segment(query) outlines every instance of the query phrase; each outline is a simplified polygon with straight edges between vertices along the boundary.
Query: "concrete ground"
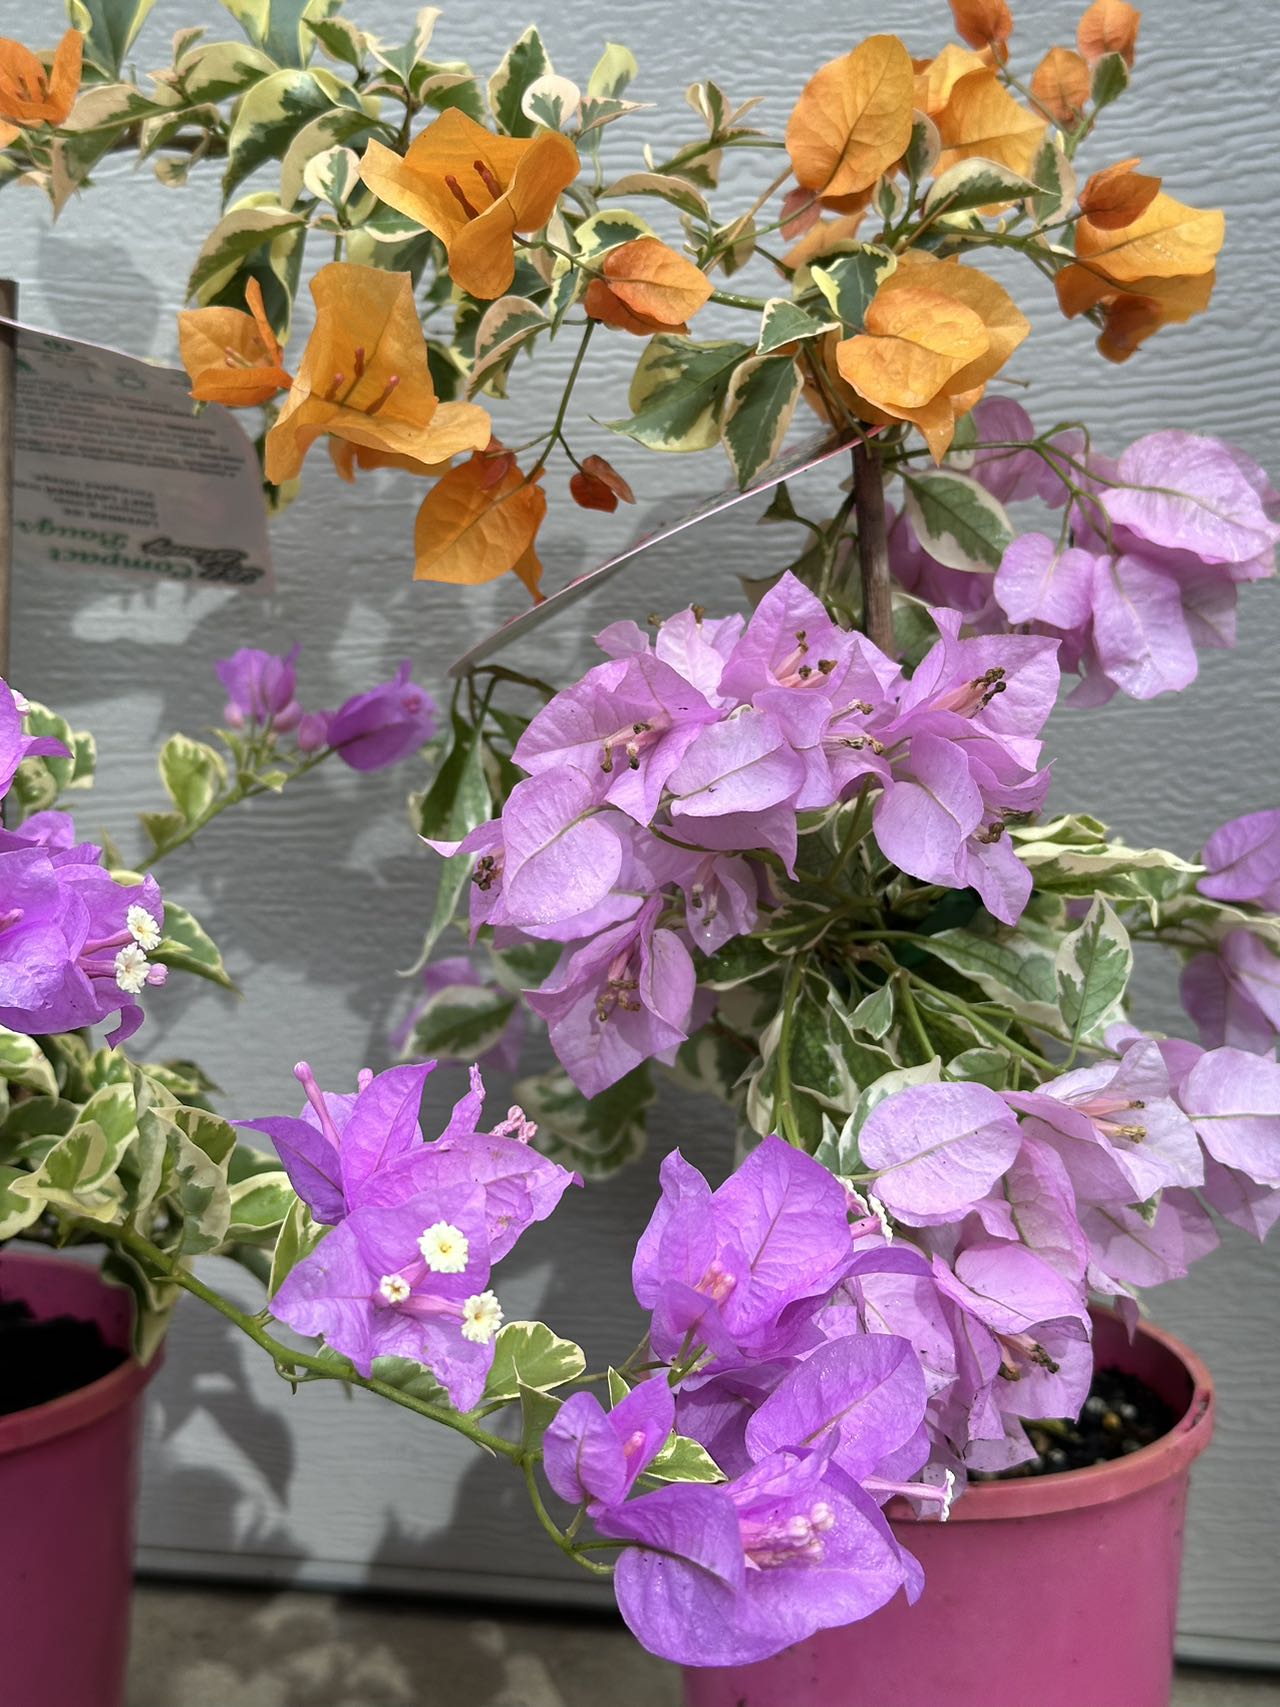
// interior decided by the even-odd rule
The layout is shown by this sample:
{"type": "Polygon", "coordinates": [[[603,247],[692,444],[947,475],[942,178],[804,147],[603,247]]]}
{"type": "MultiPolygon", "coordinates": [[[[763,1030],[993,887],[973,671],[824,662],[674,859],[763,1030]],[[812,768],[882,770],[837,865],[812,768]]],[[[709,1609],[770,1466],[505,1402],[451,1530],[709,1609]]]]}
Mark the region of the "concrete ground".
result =
{"type": "MultiPolygon", "coordinates": [[[[137,1594],[128,1707],[680,1707],[679,1675],[641,1651],[617,1622],[458,1607],[406,1600],[142,1583],[137,1594]]],[[[1174,1707],[1280,1707],[1280,1677],[1185,1668],[1174,1690],[1174,1707]]],[[[1080,1707],[1130,1707],[1130,1703],[1090,1703],[1080,1707]]]]}

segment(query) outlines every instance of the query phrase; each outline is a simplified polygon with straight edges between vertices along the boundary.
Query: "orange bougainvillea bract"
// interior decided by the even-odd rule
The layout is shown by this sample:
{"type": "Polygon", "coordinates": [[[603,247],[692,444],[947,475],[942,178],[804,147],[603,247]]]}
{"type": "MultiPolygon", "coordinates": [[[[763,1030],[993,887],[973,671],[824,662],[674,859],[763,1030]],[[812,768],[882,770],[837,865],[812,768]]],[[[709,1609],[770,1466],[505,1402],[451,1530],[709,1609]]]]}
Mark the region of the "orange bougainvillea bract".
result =
{"type": "Polygon", "coordinates": [[[1035,70],[1030,83],[1031,94],[1042,109],[1058,124],[1070,130],[1079,124],[1089,103],[1091,92],[1091,74],[1088,66],[1079,54],[1068,48],[1056,46],[1048,51],[1035,70]]]}
{"type": "Polygon", "coordinates": [[[179,312],[179,346],[181,359],[192,382],[191,394],[197,401],[219,403],[233,408],[262,404],[293,383],[283,364],[283,352],[265,313],[260,283],[251,278],[244,287],[248,312],[228,307],[212,307],[179,312]]]}
{"type": "Polygon", "coordinates": [[[513,459],[494,447],[497,456],[478,452],[443,476],[432,488],[421,505],[415,525],[415,579],[470,585],[481,584],[513,571],[535,598],[540,599],[541,567],[533,546],[548,504],[542,486],[523,475],[513,459]],[[500,475],[493,480],[495,459],[500,475]]]}
{"type": "Polygon", "coordinates": [[[945,106],[935,117],[944,151],[938,165],[941,170],[971,157],[991,160],[1025,176],[1030,173],[1046,128],[1045,120],[1025,107],[1004,89],[995,70],[983,67],[957,79],[945,106]]]}
{"type": "Polygon", "coordinates": [[[1089,178],[1079,196],[1080,210],[1096,229],[1120,229],[1132,224],[1145,212],[1161,189],[1161,178],[1139,173],[1133,169],[1140,163],[1138,157],[1132,157],[1096,172],[1089,178]]]}
{"type": "Polygon", "coordinates": [[[997,374],[1031,329],[1002,286],[980,270],[918,251],[908,251],[877,292],[867,313],[868,332],[840,342],[834,354],[839,375],[866,404],[865,417],[873,421],[907,420],[919,428],[935,460],[940,460],[950,446],[957,421],[980,401],[987,382],[997,374]],[[945,299],[949,309],[950,349],[919,353],[930,337],[928,321],[943,312],[940,299],[945,299]],[[898,295],[907,297],[907,311],[901,315],[891,302],[898,295]]]}
{"type": "Polygon", "coordinates": [[[589,285],[583,304],[589,316],[607,324],[645,335],[660,331],[685,331],[687,322],[712,296],[712,283],[699,268],[655,237],[643,237],[614,247],[605,254],[600,273],[589,285]]]}
{"type": "Polygon", "coordinates": [[[429,466],[477,445],[479,434],[487,442],[489,422],[443,416],[436,397],[410,275],[335,261],[320,270],[310,286],[317,310],[315,326],[305,349],[289,396],[266,440],[266,478],[278,485],[297,476],[309,446],[324,433],[429,466]]]}
{"type": "Polygon", "coordinates": [[[1004,49],[1013,30],[1013,20],[1006,0],[951,0],[951,7],[957,30],[962,39],[973,48],[994,47],[1004,56],[1004,49]]]}
{"type": "Polygon", "coordinates": [[[1225,237],[1225,220],[1222,211],[1195,209],[1160,191],[1151,198],[1135,220],[1119,228],[1096,224],[1086,216],[1076,223],[1076,259],[1107,278],[1123,284],[1148,276],[1168,278],[1184,275],[1194,276],[1212,270],[1225,237]]]}
{"type": "Polygon", "coordinates": [[[1119,53],[1130,68],[1134,62],[1141,18],[1141,12],[1124,0],[1093,0],[1080,22],[1077,33],[1077,45],[1082,56],[1091,67],[1109,53],[1119,53]]]}
{"type": "Polygon", "coordinates": [[[606,459],[598,455],[588,455],[569,482],[571,496],[580,507],[613,513],[620,502],[635,503],[634,493],[630,485],[606,459]]]}
{"type": "Polygon", "coordinates": [[[382,201],[416,221],[446,244],[450,276],[467,293],[487,301],[505,294],[514,278],[514,237],[536,231],[548,221],[562,192],[577,175],[580,161],[572,141],[557,132],[545,131],[530,139],[495,135],[457,109],[449,109],[419,134],[403,157],[381,143],[370,141],[361,164],[361,177],[382,201]]]}
{"type": "Polygon", "coordinates": [[[78,30],[70,29],[61,38],[48,70],[36,55],[16,41],[0,37],[0,147],[7,146],[23,128],[41,124],[61,124],[69,115],[80,85],[84,37],[78,30]]]}
{"type": "Polygon", "coordinates": [[[901,41],[892,35],[870,36],[849,54],[823,66],[808,82],[787,124],[786,143],[798,183],[824,197],[838,198],[866,190],[903,155],[910,141],[914,100],[914,74],[911,59],[901,41]]]}

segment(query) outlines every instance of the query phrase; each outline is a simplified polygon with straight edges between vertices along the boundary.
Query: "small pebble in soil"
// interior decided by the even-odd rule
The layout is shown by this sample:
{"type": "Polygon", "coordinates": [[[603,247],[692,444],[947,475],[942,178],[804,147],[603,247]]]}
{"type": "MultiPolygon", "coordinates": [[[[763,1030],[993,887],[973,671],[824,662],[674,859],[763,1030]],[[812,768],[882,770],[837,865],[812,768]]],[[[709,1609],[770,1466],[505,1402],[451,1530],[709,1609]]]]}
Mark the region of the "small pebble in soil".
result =
{"type": "Polygon", "coordinates": [[[125,1361],[125,1353],[107,1344],[97,1324],[64,1317],[37,1320],[24,1300],[0,1299],[0,1417],[58,1399],[105,1376],[125,1361]]]}
{"type": "Polygon", "coordinates": [[[1026,1426],[1036,1457],[999,1473],[971,1472],[973,1482],[998,1481],[1060,1473],[1107,1463],[1140,1450],[1170,1431],[1177,1420],[1175,1413],[1156,1393],[1137,1378],[1110,1367],[1095,1372],[1092,1387],[1078,1420],[1064,1419],[1039,1420],[1026,1426]]]}

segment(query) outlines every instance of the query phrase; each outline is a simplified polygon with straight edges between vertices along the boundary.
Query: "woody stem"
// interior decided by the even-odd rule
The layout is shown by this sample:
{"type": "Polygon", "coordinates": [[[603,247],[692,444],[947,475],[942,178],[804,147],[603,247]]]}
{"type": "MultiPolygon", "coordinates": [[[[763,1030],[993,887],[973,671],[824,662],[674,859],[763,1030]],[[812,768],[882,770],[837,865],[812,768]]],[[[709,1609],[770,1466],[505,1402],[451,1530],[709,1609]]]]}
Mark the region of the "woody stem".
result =
{"type": "Polygon", "coordinates": [[[863,442],[853,448],[854,491],[858,551],[861,575],[864,631],[874,644],[889,656],[893,654],[894,644],[883,477],[879,457],[863,442]]]}

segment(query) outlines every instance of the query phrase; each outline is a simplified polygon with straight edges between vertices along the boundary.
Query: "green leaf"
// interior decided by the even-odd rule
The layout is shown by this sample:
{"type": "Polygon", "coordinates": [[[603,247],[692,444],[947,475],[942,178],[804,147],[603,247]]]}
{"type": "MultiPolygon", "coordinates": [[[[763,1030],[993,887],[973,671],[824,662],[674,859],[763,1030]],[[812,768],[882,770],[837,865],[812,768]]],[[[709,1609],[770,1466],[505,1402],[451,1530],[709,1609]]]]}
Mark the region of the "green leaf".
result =
{"type": "Polygon", "coordinates": [[[307,168],[316,157],[348,143],[361,147],[371,133],[379,130],[386,138],[391,135],[387,128],[363,110],[344,106],[332,108],[309,121],[294,135],[283,156],[281,170],[280,202],[284,208],[292,210],[302,193],[307,168]]]}
{"type": "Polygon", "coordinates": [[[24,1169],[0,1165],[0,1241],[9,1240],[34,1223],[44,1211],[45,1195],[31,1184],[31,1175],[24,1169]],[[21,1191],[14,1191],[14,1185],[22,1187],[21,1191]]]}
{"type": "Polygon", "coordinates": [[[285,1171],[277,1169],[270,1172],[256,1173],[229,1188],[230,1217],[226,1234],[227,1242],[244,1242],[272,1249],[277,1241],[280,1229],[298,1198],[285,1171]]]}
{"type": "Polygon", "coordinates": [[[1036,183],[1005,166],[989,160],[971,157],[957,163],[935,179],[924,201],[923,212],[926,218],[942,212],[953,213],[1014,202],[1035,193],[1036,183]]]}
{"type": "Polygon", "coordinates": [[[650,171],[636,171],[625,174],[599,193],[602,198],[615,196],[646,195],[657,197],[697,220],[709,223],[711,215],[706,200],[697,188],[682,178],[650,171]]]}
{"type": "Polygon", "coordinates": [[[589,1101],[576,1088],[566,1074],[558,1069],[518,1081],[513,1096],[538,1128],[534,1143],[540,1152],[589,1178],[603,1178],[642,1153],[645,1141],[645,1111],[655,1095],[647,1066],[641,1066],[589,1101]]]}
{"type": "Polygon", "coordinates": [[[52,807],[65,790],[92,786],[97,748],[89,732],[73,730],[65,719],[39,703],[30,701],[22,722],[27,735],[55,738],[68,749],[69,756],[38,756],[25,759],[19,767],[6,803],[6,816],[17,806],[21,809],[19,818],[8,817],[10,828],[34,812],[52,807]]]}
{"type": "Polygon", "coordinates": [[[758,353],[767,354],[792,342],[814,338],[836,328],[837,322],[817,318],[789,299],[776,297],[768,300],[763,312],[757,346],[758,353]]]}
{"type": "Polygon", "coordinates": [[[135,1301],[132,1342],[134,1355],[144,1366],[150,1363],[163,1343],[172,1313],[183,1291],[176,1282],[155,1273],[131,1255],[117,1248],[108,1251],[102,1265],[103,1279],[129,1291],[135,1301]]]}
{"type": "Polygon", "coordinates": [[[862,328],[867,310],[882,283],[897,269],[897,258],[891,251],[872,245],[857,244],[848,251],[810,269],[813,282],[838,318],[847,326],[856,330],[862,328]]]}
{"type": "Polygon", "coordinates": [[[623,208],[608,208],[590,217],[577,227],[573,235],[580,257],[590,262],[608,250],[641,237],[656,236],[654,230],[642,216],[623,208]]]}
{"type": "Polygon", "coordinates": [[[724,400],[722,437],[740,487],[745,488],[775,459],[784,441],[802,390],[802,378],[795,360],[789,355],[751,355],[734,370],[724,400]]]}
{"type": "Polygon", "coordinates": [[[1069,215],[1075,203],[1077,191],[1077,176],[1058,133],[1050,128],[1040,146],[1032,170],[1035,192],[1026,198],[1026,205],[1037,226],[1058,223],[1069,215]]]}
{"type": "Polygon", "coordinates": [[[393,46],[374,36],[366,35],[365,39],[368,49],[379,63],[394,76],[403,87],[410,87],[414,71],[423,60],[440,14],[440,8],[426,7],[417,12],[413,34],[401,45],[393,46]]]}
{"type": "Polygon", "coordinates": [[[216,105],[230,96],[238,95],[277,70],[276,65],[266,54],[244,42],[225,41],[197,45],[179,57],[174,70],[184,93],[193,105],[207,104],[216,105]]]}
{"type": "Polygon", "coordinates": [[[1095,108],[1099,111],[1113,103],[1127,90],[1130,80],[1130,71],[1121,53],[1110,53],[1103,56],[1093,68],[1091,93],[1095,108]]]}
{"type": "Polygon", "coordinates": [[[305,224],[304,217],[279,206],[252,206],[242,205],[227,212],[213,229],[200,251],[188,281],[187,296],[195,299],[222,275],[232,274],[242,260],[280,237],[297,233],[305,224]]]}
{"type": "Polygon", "coordinates": [[[1005,509],[980,483],[966,475],[946,469],[904,476],[907,513],[919,540],[929,554],[946,567],[969,572],[981,572],[998,567],[1013,538],[1013,528],[1005,509]]]}
{"type": "Polygon", "coordinates": [[[228,197],[242,181],[268,161],[282,158],[295,135],[312,119],[329,111],[346,97],[346,104],[358,104],[356,97],[328,70],[280,70],[254,84],[241,100],[227,140],[227,164],[223,179],[224,198],[228,197]]]}
{"type": "Polygon", "coordinates": [[[913,116],[911,139],[903,164],[912,184],[917,184],[927,178],[935,168],[941,153],[941,140],[936,122],[918,110],[913,116]]]}
{"type": "Polygon", "coordinates": [[[1061,942],[1056,959],[1057,988],[1061,1012],[1075,1044],[1095,1035],[1117,1011],[1132,971],[1133,958],[1128,931],[1105,898],[1097,897],[1082,924],[1061,942]]]}
{"type": "Polygon", "coordinates": [[[1006,1088],[1009,1076],[1010,1057],[998,1049],[978,1046],[970,1048],[955,1056],[945,1065],[944,1076],[949,1081],[981,1083],[999,1092],[1006,1088]]]}
{"type": "Polygon", "coordinates": [[[350,22],[339,17],[306,21],[306,27],[317,39],[323,51],[337,62],[346,64],[357,70],[362,69],[368,44],[366,34],[350,22]]]}
{"type": "Polygon", "coordinates": [[[498,299],[485,310],[476,334],[474,361],[468,383],[468,397],[483,389],[496,396],[506,397],[505,375],[519,349],[549,327],[547,315],[541,307],[523,296],[509,295],[498,299]]]}
{"type": "Polygon", "coordinates": [[[205,978],[231,991],[237,988],[227,972],[219,950],[200,924],[188,910],[166,898],[165,902],[164,935],[158,948],[152,951],[149,957],[161,964],[205,978]]]}
{"type": "Polygon", "coordinates": [[[547,1429],[560,1409],[561,1400],[539,1389],[521,1385],[519,1392],[521,1411],[521,1447],[526,1456],[531,1458],[541,1451],[543,1439],[547,1429]]]}
{"type": "Polygon", "coordinates": [[[431,1370],[411,1358],[395,1356],[381,1356],[372,1360],[372,1377],[413,1397],[427,1402],[449,1405],[447,1394],[431,1370]]]}
{"type": "Polygon", "coordinates": [[[196,822],[212,804],[227,778],[226,762],[213,747],[178,733],[169,738],[159,754],[159,767],[162,780],[175,808],[187,825],[196,822]]]}
{"type": "Polygon", "coordinates": [[[513,1400],[519,1397],[521,1386],[544,1393],[573,1380],[586,1370],[586,1357],[579,1346],[559,1337],[541,1322],[518,1321],[506,1324],[500,1329],[494,1344],[494,1360],[485,1384],[483,1404],[513,1400]]]}
{"type": "Polygon", "coordinates": [[[534,135],[536,123],[524,114],[522,105],[525,93],[533,83],[554,70],[536,26],[530,25],[507,53],[489,82],[487,91],[490,109],[501,130],[512,136],[527,137],[534,135]]]}
{"type": "Polygon", "coordinates": [[[877,1041],[884,1037],[892,1027],[895,1016],[894,990],[890,983],[886,983],[864,997],[849,1016],[849,1023],[856,1030],[865,1032],[877,1041]]]}
{"type": "Polygon", "coordinates": [[[115,79],[133,42],[155,0],[68,0],[68,15],[72,25],[85,35],[84,59],[108,78],[115,79]]]}
{"type": "Polygon", "coordinates": [[[76,135],[93,132],[107,134],[154,117],[184,103],[179,95],[162,84],[155,85],[155,96],[149,96],[132,83],[112,83],[90,86],[82,92],[61,128],[76,135]]]}
{"type": "MultiPolygon", "coordinates": [[[[483,760],[483,745],[480,730],[471,727],[459,714],[456,703],[452,715],[452,744],[428,793],[415,803],[418,833],[425,838],[449,842],[459,841],[490,816],[492,800],[483,760]]],[[[424,965],[434,945],[452,921],[459,900],[470,878],[473,861],[465,852],[446,859],[439,876],[435,905],[417,967],[424,965]]]]}
{"type": "Polygon", "coordinates": [[[1031,1022],[1057,1028],[1062,1021],[1058,1007],[1054,954],[1023,932],[1004,932],[998,939],[959,929],[928,936],[928,952],[972,981],[992,1000],[1008,1005],[1031,1022]]]}
{"type": "Polygon", "coordinates": [[[778,970],[777,954],[763,942],[752,936],[740,936],[732,939],[707,960],[699,980],[704,986],[716,991],[726,991],[740,985],[753,982],[778,970]]]}
{"type": "Polygon", "coordinates": [[[500,1041],[516,1007],[516,997],[492,988],[469,985],[452,985],[437,991],[426,1004],[416,1023],[406,1053],[412,1056],[471,1062],[478,1060],[500,1041]]]}
{"type": "Polygon", "coordinates": [[[631,419],[608,422],[610,429],[656,451],[685,452],[708,448],[719,440],[724,401],[734,370],[751,352],[749,346],[727,340],[701,344],[681,334],[660,334],[651,339],[637,367],[630,390],[631,419]]]}
{"type": "Polygon", "coordinates": [[[338,10],[341,0],[221,0],[223,4],[237,20],[251,40],[279,66],[298,69],[307,63],[315,44],[314,34],[308,26],[313,22],[326,18],[338,10]]]}
{"type": "Polygon", "coordinates": [[[313,1221],[309,1209],[301,1200],[296,1198],[283,1221],[273,1251],[267,1295],[273,1298],[294,1267],[315,1249],[326,1230],[313,1221]]]}
{"type": "Polygon", "coordinates": [[[638,1486],[646,1491],[674,1482],[717,1483],[725,1480],[724,1474],[699,1442],[674,1432],[638,1479],[638,1486]]]}
{"type": "Polygon", "coordinates": [[[630,48],[611,42],[606,44],[605,51],[591,73],[587,87],[588,96],[599,99],[617,99],[621,96],[638,73],[638,63],[630,48]]]}
{"type": "Polygon", "coordinates": [[[0,1027],[0,1077],[11,1083],[24,1086],[51,1098],[58,1096],[58,1085],[51,1063],[32,1037],[0,1027]]]}

